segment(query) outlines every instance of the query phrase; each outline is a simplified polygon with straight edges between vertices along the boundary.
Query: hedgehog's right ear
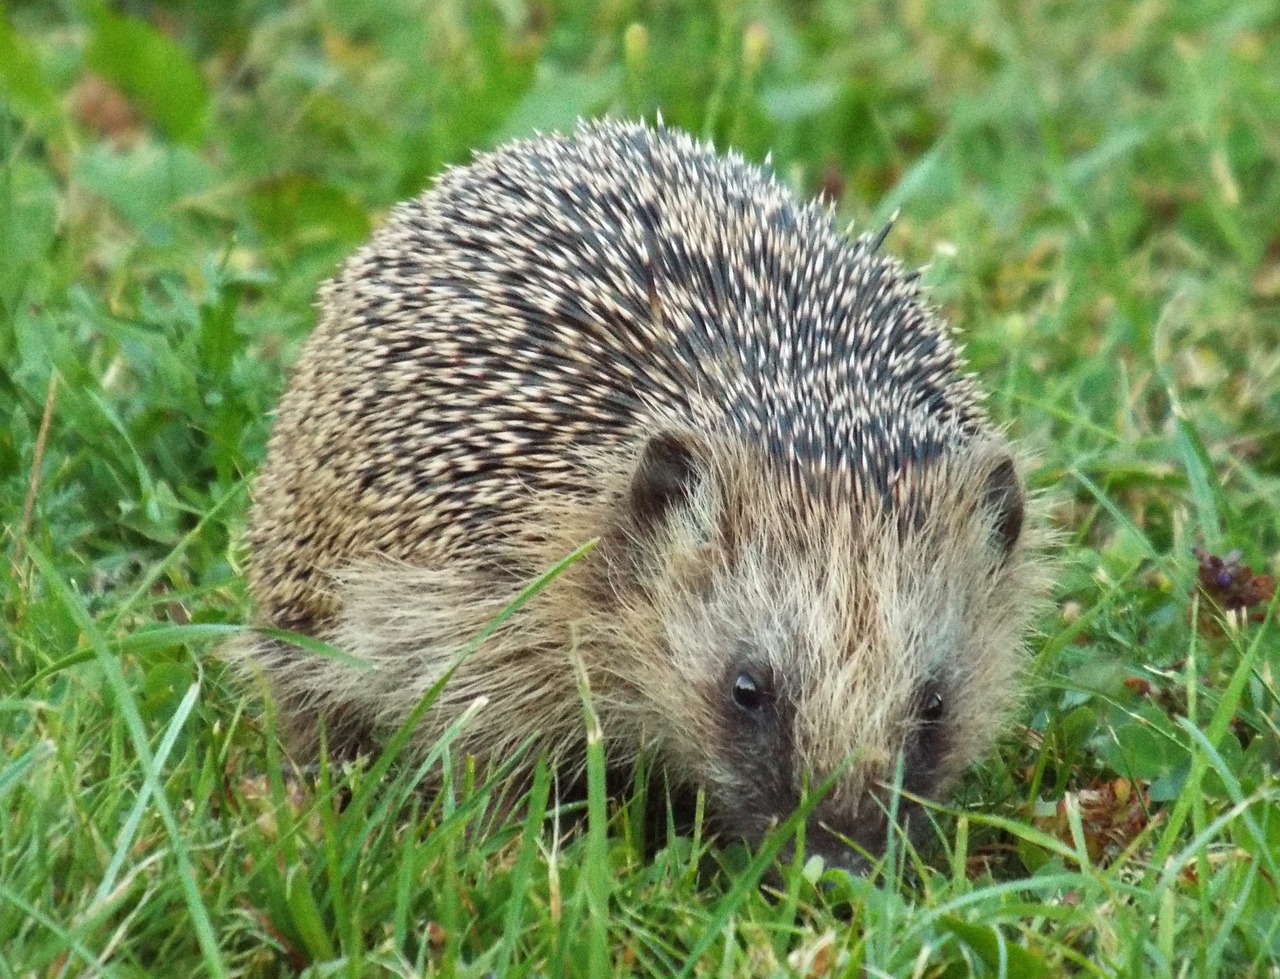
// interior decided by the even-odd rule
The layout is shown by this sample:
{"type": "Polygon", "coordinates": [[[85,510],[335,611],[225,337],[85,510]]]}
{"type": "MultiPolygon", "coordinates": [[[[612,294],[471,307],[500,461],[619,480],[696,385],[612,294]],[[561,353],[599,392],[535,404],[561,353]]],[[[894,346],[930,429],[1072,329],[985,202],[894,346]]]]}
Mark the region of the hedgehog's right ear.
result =
{"type": "Polygon", "coordinates": [[[646,531],[661,524],[667,517],[673,507],[690,502],[703,473],[696,445],[691,437],[675,432],[660,432],[649,439],[643,448],[632,476],[629,491],[629,506],[634,519],[639,528],[646,531]]]}

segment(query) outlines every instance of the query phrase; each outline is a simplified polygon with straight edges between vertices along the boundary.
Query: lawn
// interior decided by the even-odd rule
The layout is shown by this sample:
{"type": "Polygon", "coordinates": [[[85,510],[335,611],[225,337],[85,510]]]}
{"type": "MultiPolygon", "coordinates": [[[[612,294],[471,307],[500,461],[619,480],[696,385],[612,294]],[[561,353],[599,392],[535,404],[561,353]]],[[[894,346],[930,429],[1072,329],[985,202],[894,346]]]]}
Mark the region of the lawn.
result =
{"type": "Polygon", "coordinates": [[[0,401],[7,424],[0,432],[0,976],[447,975],[1280,976],[1280,641],[1273,579],[1280,556],[1280,5],[1273,0],[1060,3],[962,2],[437,0],[29,3],[0,11],[0,401]],[[298,775],[281,754],[261,691],[241,687],[214,654],[252,616],[241,574],[248,490],[288,368],[314,321],[313,290],[395,204],[477,149],[600,114],[655,118],[772,164],[801,195],[823,195],[859,231],[898,215],[885,246],[925,271],[930,298],[959,329],[996,418],[1036,456],[1032,478],[1057,529],[1055,590],[1031,644],[1031,695],[997,751],[968,776],[919,851],[896,845],[874,874],[856,878],[798,861],[760,885],[770,854],[645,826],[642,794],[607,800],[596,778],[584,812],[556,812],[541,768],[528,802],[505,820],[485,815],[485,785],[464,781],[435,799],[413,791],[413,773],[381,762],[298,775]]]}

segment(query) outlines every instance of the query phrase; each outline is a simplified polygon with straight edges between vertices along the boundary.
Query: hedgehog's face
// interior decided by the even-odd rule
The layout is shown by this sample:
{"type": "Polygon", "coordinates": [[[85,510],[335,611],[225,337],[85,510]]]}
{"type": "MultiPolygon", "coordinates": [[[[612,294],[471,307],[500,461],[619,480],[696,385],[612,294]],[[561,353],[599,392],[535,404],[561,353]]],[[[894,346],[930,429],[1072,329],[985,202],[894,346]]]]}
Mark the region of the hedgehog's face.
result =
{"type": "Polygon", "coordinates": [[[930,472],[911,473],[914,521],[814,503],[814,497],[738,450],[728,460],[683,437],[658,436],[644,450],[631,483],[635,580],[669,658],[660,665],[667,674],[636,678],[651,716],[645,723],[672,768],[705,786],[710,814],[722,832],[758,842],[770,826],[791,816],[809,792],[822,793],[807,823],[806,848],[849,867],[859,860],[845,840],[873,854],[886,844],[890,809],[925,820],[911,796],[935,797],[990,743],[1016,696],[1022,633],[1039,584],[1023,538],[1023,496],[1013,465],[999,446],[968,446],[962,458],[940,458],[930,472]]]}

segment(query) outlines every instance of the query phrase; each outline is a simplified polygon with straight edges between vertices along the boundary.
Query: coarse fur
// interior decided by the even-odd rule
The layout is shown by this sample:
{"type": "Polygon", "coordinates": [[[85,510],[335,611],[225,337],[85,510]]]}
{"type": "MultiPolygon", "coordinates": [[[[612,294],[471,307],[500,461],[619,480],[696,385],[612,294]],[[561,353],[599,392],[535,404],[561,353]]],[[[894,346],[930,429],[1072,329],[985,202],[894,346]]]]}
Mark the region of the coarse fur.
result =
{"type": "Polygon", "coordinates": [[[267,638],[244,645],[238,655],[270,679],[296,751],[315,754],[320,729],[341,753],[372,749],[404,720],[462,650],[530,581],[589,539],[599,544],[511,617],[462,663],[415,734],[415,747],[427,747],[470,706],[483,702],[458,747],[497,764],[530,739],[571,775],[581,768],[586,737],[575,662],[585,671],[612,765],[623,770],[649,752],[677,782],[706,789],[709,814],[724,832],[755,840],[798,805],[806,786],[839,775],[813,814],[809,847],[847,864],[845,838],[873,850],[885,842],[885,786],[897,772],[910,793],[934,796],[989,745],[1018,695],[1023,633],[1044,583],[1035,515],[1029,519],[1012,447],[989,423],[948,330],[920,299],[915,276],[878,252],[879,238],[845,239],[821,206],[800,204],[766,172],[667,129],[600,121],[572,134],[515,142],[443,175],[432,190],[402,207],[320,292],[321,317],[282,402],[255,495],[249,539],[251,586],[265,624],[314,634],[368,663],[366,670],[267,638]]]}

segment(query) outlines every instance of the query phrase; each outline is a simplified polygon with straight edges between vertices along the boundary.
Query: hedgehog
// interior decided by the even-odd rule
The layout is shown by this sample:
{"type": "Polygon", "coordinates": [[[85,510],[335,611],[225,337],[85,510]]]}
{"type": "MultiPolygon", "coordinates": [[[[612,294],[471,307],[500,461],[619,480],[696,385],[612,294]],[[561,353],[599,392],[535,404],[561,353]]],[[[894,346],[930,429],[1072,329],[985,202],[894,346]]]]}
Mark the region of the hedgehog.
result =
{"type": "Polygon", "coordinates": [[[238,653],[271,686],[286,740],[301,758],[375,752],[452,669],[408,746],[420,756],[462,719],[450,756],[496,767],[528,748],[571,783],[586,764],[585,686],[612,774],[650,759],[676,788],[700,794],[715,831],[756,844],[807,800],[805,851],[854,868],[989,747],[1019,698],[1026,631],[1045,581],[1018,453],[990,420],[952,332],[922,297],[917,275],[880,251],[885,233],[851,237],[836,228],[829,204],[799,201],[770,171],[659,124],[599,120],[560,134],[517,140],[443,173],[423,196],[401,205],[319,293],[319,317],[280,404],[254,493],[247,535],[250,589],[264,625],[323,639],[352,658],[321,656],[263,632],[238,653]],[[473,641],[538,577],[589,541],[592,546],[476,645],[473,641]]]}

